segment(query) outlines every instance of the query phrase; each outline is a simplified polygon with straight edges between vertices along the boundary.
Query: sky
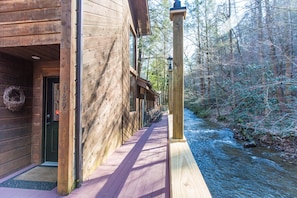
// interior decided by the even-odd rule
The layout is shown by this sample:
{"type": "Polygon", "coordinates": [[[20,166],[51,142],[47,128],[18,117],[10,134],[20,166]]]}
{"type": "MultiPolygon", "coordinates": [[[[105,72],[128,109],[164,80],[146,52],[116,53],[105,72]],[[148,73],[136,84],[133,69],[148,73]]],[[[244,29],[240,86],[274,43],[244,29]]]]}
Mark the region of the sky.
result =
{"type": "MultiPolygon", "coordinates": [[[[233,2],[235,1],[236,5],[236,9],[237,13],[235,14],[232,10],[231,17],[231,18],[223,23],[219,28],[219,34],[223,35],[228,33],[230,30],[231,29],[236,27],[240,22],[243,18],[244,16],[247,12],[248,11],[246,7],[250,0],[232,0],[230,1],[233,2]]],[[[195,51],[196,48],[193,44],[192,46],[191,36],[190,39],[186,36],[184,40],[184,50],[185,54],[190,58],[195,51]]],[[[228,4],[228,0],[212,0],[215,1],[216,5],[215,7],[217,7],[217,5],[220,5],[225,3],[228,4]]],[[[181,4],[183,7],[185,1],[183,0],[181,0],[181,4]]],[[[193,1],[195,0],[186,0],[189,2],[193,1]]],[[[170,0],[173,2],[174,2],[174,0],[170,0]]]]}
{"type": "MultiPolygon", "coordinates": [[[[233,14],[230,19],[231,20],[227,20],[220,28],[219,31],[222,35],[230,31],[229,30],[233,28],[238,25],[238,24],[242,19],[244,16],[246,12],[246,6],[248,2],[249,4],[249,0],[233,0],[230,2],[234,2],[236,3],[236,7],[237,13],[235,14],[234,12],[233,14]]],[[[217,6],[218,5],[226,3],[228,3],[228,0],[214,0],[217,6]]],[[[180,0],[182,6],[185,5],[185,0],[180,0]]],[[[174,1],[174,0],[171,0],[173,5],[174,1]]],[[[192,0],[188,0],[188,2],[194,1],[192,0]]]]}
{"type": "MultiPolygon", "coordinates": [[[[229,32],[229,30],[237,26],[244,16],[246,12],[247,11],[246,6],[249,1],[250,0],[235,0],[236,4],[236,13],[233,12],[233,15],[231,15],[231,18],[224,23],[220,28],[219,30],[220,34],[224,34],[228,32],[229,32]]],[[[229,0],[216,0],[216,3],[219,4],[225,3],[229,0]]]]}

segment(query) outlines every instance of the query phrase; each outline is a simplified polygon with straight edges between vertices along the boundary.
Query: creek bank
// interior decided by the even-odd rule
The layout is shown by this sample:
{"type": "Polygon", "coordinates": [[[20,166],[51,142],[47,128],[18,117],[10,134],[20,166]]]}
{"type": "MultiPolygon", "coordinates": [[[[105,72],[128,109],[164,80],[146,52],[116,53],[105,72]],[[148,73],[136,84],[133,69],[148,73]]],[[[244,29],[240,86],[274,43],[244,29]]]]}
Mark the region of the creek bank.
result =
{"type": "MultiPolygon", "coordinates": [[[[218,119],[214,110],[210,110],[207,114],[207,116],[202,116],[204,119],[217,124],[220,126],[225,127],[232,129],[233,135],[234,133],[234,138],[238,140],[245,148],[260,147],[265,147],[275,151],[280,152],[280,156],[284,162],[295,164],[297,165],[297,138],[295,135],[287,136],[283,136],[275,134],[267,133],[263,134],[255,133],[253,128],[248,128],[244,127],[240,124],[233,125],[226,117],[222,116],[218,119]],[[220,118],[224,117],[225,119],[220,118]]],[[[195,110],[197,109],[192,110],[190,105],[186,107],[191,110],[199,117],[199,113],[195,110]]]]}
{"type": "MultiPolygon", "coordinates": [[[[282,136],[268,133],[264,134],[258,134],[254,136],[252,136],[253,140],[252,141],[256,142],[257,146],[265,147],[271,149],[278,151],[283,159],[283,161],[285,161],[289,163],[293,163],[297,165],[297,139],[295,136],[283,137],[282,136]]],[[[237,140],[238,139],[238,135],[236,131],[234,131],[234,136],[237,140]]],[[[246,140],[246,141],[250,142],[247,140],[246,140]]]]}
{"type": "Polygon", "coordinates": [[[213,122],[209,122],[204,119],[197,118],[192,111],[185,109],[184,114],[184,131],[193,155],[206,182],[213,198],[230,197],[277,197],[281,198],[296,197],[297,193],[296,182],[297,184],[297,166],[284,161],[279,157],[280,153],[264,147],[260,147],[245,149],[240,141],[236,140],[233,133],[229,127],[220,126],[213,122]]]}
{"type": "Polygon", "coordinates": [[[244,128],[240,125],[239,125],[231,127],[234,134],[234,138],[238,140],[242,143],[245,148],[249,148],[258,146],[260,147],[264,147],[280,152],[280,158],[281,156],[284,162],[292,163],[297,165],[297,137],[293,135],[289,136],[282,136],[277,134],[265,133],[266,134],[252,133],[255,131],[251,128],[244,128]]]}

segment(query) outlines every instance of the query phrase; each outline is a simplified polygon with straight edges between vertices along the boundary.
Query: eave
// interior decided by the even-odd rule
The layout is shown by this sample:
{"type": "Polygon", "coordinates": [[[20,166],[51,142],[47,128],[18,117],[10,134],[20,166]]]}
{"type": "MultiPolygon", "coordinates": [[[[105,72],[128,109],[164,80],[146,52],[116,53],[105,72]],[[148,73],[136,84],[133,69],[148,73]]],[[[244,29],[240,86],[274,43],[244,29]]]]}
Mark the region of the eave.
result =
{"type": "Polygon", "coordinates": [[[152,87],[151,82],[147,80],[140,77],[138,77],[137,80],[137,85],[143,88],[149,92],[151,94],[158,97],[159,95],[152,87]]]}
{"type": "Polygon", "coordinates": [[[129,0],[130,4],[131,11],[136,31],[138,36],[142,36],[151,34],[150,20],[149,15],[148,4],[148,0],[129,0]]]}

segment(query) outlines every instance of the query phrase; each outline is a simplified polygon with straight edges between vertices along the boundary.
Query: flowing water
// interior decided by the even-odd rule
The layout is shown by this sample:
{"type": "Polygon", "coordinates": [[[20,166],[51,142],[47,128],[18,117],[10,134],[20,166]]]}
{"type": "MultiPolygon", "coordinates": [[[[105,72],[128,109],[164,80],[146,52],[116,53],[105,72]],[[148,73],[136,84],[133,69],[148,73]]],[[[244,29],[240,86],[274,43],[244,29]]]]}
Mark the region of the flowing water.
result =
{"type": "Polygon", "coordinates": [[[254,198],[258,197],[261,198],[290,198],[297,197],[297,166],[283,162],[278,153],[261,147],[251,148],[243,148],[242,144],[233,139],[233,134],[231,130],[226,128],[221,128],[196,117],[190,110],[185,109],[184,114],[185,135],[197,163],[208,186],[213,198],[239,198],[243,197],[254,198]]]}

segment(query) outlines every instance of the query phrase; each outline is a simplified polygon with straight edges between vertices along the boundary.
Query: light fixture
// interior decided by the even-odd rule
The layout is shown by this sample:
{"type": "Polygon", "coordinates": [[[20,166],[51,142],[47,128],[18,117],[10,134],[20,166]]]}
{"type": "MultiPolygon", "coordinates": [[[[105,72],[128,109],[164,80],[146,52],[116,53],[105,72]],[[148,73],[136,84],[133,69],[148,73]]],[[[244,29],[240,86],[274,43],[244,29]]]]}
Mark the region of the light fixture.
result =
{"type": "Polygon", "coordinates": [[[40,60],[41,58],[39,56],[33,55],[30,57],[35,60],[40,60]]]}
{"type": "Polygon", "coordinates": [[[174,8],[180,8],[181,7],[181,3],[180,0],[175,0],[174,4],[174,8]]]}
{"type": "Polygon", "coordinates": [[[173,59],[170,55],[167,59],[168,66],[168,70],[171,71],[172,71],[172,61],[173,59]]]}

